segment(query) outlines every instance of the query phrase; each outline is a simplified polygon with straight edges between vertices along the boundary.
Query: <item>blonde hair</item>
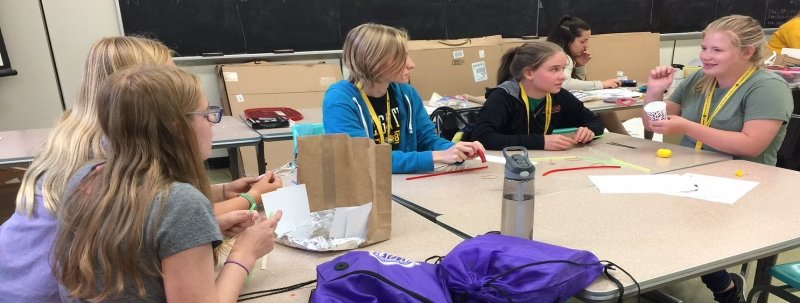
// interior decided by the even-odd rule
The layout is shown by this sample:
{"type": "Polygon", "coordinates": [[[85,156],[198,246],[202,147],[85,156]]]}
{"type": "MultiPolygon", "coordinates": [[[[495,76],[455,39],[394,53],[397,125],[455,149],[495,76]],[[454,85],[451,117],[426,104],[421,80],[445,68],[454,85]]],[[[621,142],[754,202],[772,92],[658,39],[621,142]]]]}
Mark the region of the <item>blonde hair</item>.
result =
{"type": "Polygon", "coordinates": [[[353,28],[346,37],[343,48],[343,55],[344,63],[350,72],[349,80],[353,82],[361,82],[367,85],[371,85],[375,82],[385,80],[401,72],[405,66],[407,56],[406,43],[409,35],[403,30],[383,25],[371,23],[366,23],[353,28]]]}
{"type": "Polygon", "coordinates": [[[529,68],[535,70],[539,68],[547,59],[558,53],[563,53],[563,50],[557,44],[543,40],[538,40],[529,42],[514,48],[509,49],[502,57],[500,66],[497,75],[497,83],[498,85],[506,81],[511,80],[521,81],[523,77],[523,72],[525,68],[529,68]]]}
{"type": "Polygon", "coordinates": [[[34,208],[36,182],[42,178],[42,194],[45,207],[52,213],[55,212],[72,174],[82,165],[92,158],[105,158],[105,151],[102,145],[103,135],[98,124],[95,100],[98,88],[109,75],[128,66],[140,64],[165,64],[171,62],[172,51],[164,45],[154,40],[135,37],[108,37],[100,40],[91,47],[85,63],[80,91],[74,105],[63,114],[48,138],[40,153],[34,160],[24,175],[21,187],[16,199],[16,211],[30,215],[34,208]]]}
{"type": "MultiPolygon", "coordinates": [[[[736,15],[730,15],[718,19],[709,24],[703,31],[703,37],[712,32],[721,32],[728,35],[732,44],[742,51],[749,47],[754,47],[754,52],[749,62],[761,69],[764,65],[763,60],[764,54],[763,52],[765,41],[763,30],[759,22],[750,16],[736,15]]],[[[715,78],[704,75],[696,84],[695,89],[700,92],[707,92],[714,84],[715,78]]]]}
{"type": "Polygon", "coordinates": [[[138,294],[143,297],[147,294],[142,277],[160,274],[160,263],[158,259],[140,260],[140,252],[156,250],[155,237],[173,182],[191,183],[209,198],[210,189],[192,120],[194,116],[186,115],[198,107],[201,97],[201,89],[197,77],[174,66],[163,65],[158,66],[135,66],[114,74],[101,86],[97,96],[98,119],[103,131],[107,134],[110,147],[105,165],[90,174],[64,202],[59,211],[60,227],[56,239],[54,272],[72,297],[96,301],[106,300],[122,293],[127,285],[136,285],[138,294]],[[151,209],[156,202],[160,206],[155,217],[150,218],[151,209]]]}

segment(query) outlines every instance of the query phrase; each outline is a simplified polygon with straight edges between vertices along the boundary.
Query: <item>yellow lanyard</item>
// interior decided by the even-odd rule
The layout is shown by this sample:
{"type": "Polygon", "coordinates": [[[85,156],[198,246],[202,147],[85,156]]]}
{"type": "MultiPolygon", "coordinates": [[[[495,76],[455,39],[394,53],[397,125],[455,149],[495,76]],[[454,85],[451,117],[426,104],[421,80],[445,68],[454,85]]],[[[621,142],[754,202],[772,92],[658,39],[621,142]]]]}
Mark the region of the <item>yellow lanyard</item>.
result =
{"type": "MultiPolygon", "coordinates": [[[[546,135],[551,121],[552,109],[552,99],[551,94],[547,93],[546,96],[546,113],[545,125],[543,134],[546,135]]],[[[527,120],[528,124],[528,134],[530,134],[530,105],[528,97],[524,88],[520,82],[521,95],[526,107],[527,120]]]]}
{"type": "Polygon", "coordinates": [[[387,127],[386,132],[384,132],[383,125],[377,115],[361,83],[359,82],[357,85],[363,99],[367,105],[369,111],[377,129],[379,135],[379,139],[381,144],[385,143],[383,138],[390,144],[394,144],[394,138],[391,134],[391,111],[389,91],[387,89],[386,98],[387,106],[386,104],[387,112],[385,118],[387,127]]]}
{"type": "MultiPolygon", "coordinates": [[[[709,118],[709,116],[712,100],[717,83],[717,80],[715,79],[706,97],[704,104],[703,111],[701,116],[700,123],[705,126],[710,126],[711,123],[725,105],[730,98],[738,89],[742,84],[750,78],[757,69],[755,66],[751,66],[735,83],[728,91],[721,100],[709,118]]],[[[703,145],[701,141],[697,139],[695,147],[696,150],[701,150],[703,145]]]]}

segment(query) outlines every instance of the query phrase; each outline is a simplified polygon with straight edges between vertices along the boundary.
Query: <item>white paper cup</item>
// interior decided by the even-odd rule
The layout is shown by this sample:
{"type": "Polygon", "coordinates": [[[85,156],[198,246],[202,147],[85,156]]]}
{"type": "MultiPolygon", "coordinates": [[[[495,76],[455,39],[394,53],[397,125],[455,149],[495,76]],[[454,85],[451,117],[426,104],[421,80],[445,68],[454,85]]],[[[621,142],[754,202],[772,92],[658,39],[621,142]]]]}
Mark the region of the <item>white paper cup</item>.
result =
{"type": "Polygon", "coordinates": [[[644,105],[644,109],[651,121],[657,121],[669,119],[668,118],[666,107],[666,103],[662,101],[654,101],[644,105]]]}

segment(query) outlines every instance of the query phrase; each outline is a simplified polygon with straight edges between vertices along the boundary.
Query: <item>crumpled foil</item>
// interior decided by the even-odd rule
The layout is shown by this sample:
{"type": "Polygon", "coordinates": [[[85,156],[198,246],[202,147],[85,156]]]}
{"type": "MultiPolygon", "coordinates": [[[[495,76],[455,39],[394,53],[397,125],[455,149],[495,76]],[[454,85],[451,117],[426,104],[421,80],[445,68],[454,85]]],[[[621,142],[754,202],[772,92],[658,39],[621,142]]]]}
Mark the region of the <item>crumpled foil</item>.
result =
{"type": "Polygon", "coordinates": [[[340,238],[334,239],[330,238],[330,228],[332,224],[334,216],[334,209],[314,212],[310,213],[312,224],[298,227],[295,231],[278,236],[275,242],[288,246],[313,251],[336,251],[356,249],[367,239],[359,238],[340,238]]]}

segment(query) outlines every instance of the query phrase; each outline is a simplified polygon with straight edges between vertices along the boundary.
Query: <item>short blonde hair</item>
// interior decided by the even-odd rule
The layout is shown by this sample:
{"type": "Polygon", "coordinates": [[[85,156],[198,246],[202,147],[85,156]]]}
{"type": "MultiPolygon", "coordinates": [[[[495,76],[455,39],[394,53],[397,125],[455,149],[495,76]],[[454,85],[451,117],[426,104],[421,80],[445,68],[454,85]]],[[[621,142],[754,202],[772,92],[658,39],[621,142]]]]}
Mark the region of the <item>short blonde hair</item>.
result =
{"type": "Polygon", "coordinates": [[[363,83],[371,86],[374,82],[385,80],[401,72],[405,66],[407,56],[406,43],[409,37],[405,30],[397,29],[389,26],[371,23],[367,23],[358,26],[349,31],[344,43],[343,50],[344,65],[350,70],[350,81],[363,83]]]}
{"type": "MultiPolygon", "coordinates": [[[[721,32],[726,34],[730,39],[732,44],[742,51],[749,47],[753,47],[754,51],[750,61],[755,67],[763,67],[764,51],[765,40],[762,27],[758,21],[750,16],[736,15],[729,15],[718,19],[709,24],[703,31],[703,37],[712,32],[721,32]]],[[[699,91],[708,91],[714,83],[714,78],[704,76],[697,84],[695,88],[699,91]]]]}

